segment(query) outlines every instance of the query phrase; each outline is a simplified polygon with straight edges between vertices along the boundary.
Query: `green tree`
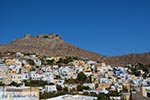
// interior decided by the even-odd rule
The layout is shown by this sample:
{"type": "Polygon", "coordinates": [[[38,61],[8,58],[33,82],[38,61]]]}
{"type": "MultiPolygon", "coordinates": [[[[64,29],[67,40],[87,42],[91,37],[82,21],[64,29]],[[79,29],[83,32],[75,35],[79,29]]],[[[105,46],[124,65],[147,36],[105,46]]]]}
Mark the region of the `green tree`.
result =
{"type": "Polygon", "coordinates": [[[45,59],[43,58],[40,59],[40,60],[42,64],[42,65],[46,65],[47,63],[45,59]]]}
{"type": "Polygon", "coordinates": [[[149,68],[145,66],[144,65],[143,70],[147,75],[149,72],[149,68]]]}
{"type": "Polygon", "coordinates": [[[103,93],[101,93],[97,96],[98,100],[107,100],[107,98],[105,94],[103,93]]]}
{"type": "Polygon", "coordinates": [[[68,87],[64,87],[63,90],[64,92],[68,93],[68,87]]]}
{"type": "Polygon", "coordinates": [[[55,63],[62,64],[67,64],[73,61],[73,57],[67,57],[63,58],[59,58],[59,60],[55,63]]]}
{"type": "Polygon", "coordinates": [[[47,99],[49,95],[46,91],[45,93],[40,94],[40,99],[47,99]]]}
{"type": "Polygon", "coordinates": [[[14,86],[18,86],[19,85],[15,82],[13,81],[8,85],[12,86],[10,85],[14,86]]]}
{"type": "Polygon", "coordinates": [[[36,80],[26,80],[24,81],[26,86],[30,86],[34,87],[39,86],[43,86],[53,84],[51,83],[46,82],[48,81],[36,80]]]}
{"type": "Polygon", "coordinates": [[[48,83],[48,85],[56,85],[53,83],[48,83]]]}
{"type": "Polygon", "coordinates": [[[35,65],[34,61],[31,59],[27,59],[27,62],[31,65],[35,65]]]}
{"type": "Polygon", "coordinates": [[[0,86],[4,86],[5,84],[1,82],[0,81],[0,86]]]}
{"type": "Polygon", "coordinates": [[[77,91],[83,91],[83,87],[80,85],[77,86],[77,91]]]}
{"type": "Polygon", "coordinates": [[[120,93],[116,91],[117,92],[109,92],[109,96],[120,96],[120,93]]]}
{"type": "Polygon", "coordinates": [[[87,81],[87,76],[82,72],[80,72],[79,74],[78,72],[77,79],[78,80],[83,83],[87,81]]]}
{"type": "Polygon", "coordinates": [[[66,79],[65,82],[65,83],[72,84],[79,83],[79,81],[75,79],[71,78],[70,79],[66,79]]]}
{"type": "Polygon", "coordinates": [[[43,92],[45,93],[40,94],[40,99],[45,99],[55,97],[59,95],[58,93],[52,92],[46,93],[48,92],[43,92]]]}
{"type": "Polygon", "coordinates": [[[50,60],[46,60],[47,64],[49,65],[54,64],[55,59],[54,61],[54,59],[50,60]]]}
{"type": "Polygon", "coordinates": [[[58,91],[62,91],[63,89],[61,85],[56,85],[56,87],[58,91]]]}
{"type": "Polygon", "coordinates": [[[144,65],[140,63],[139,63],[138,62],[137,67],[140,69],[144,67],[144,65]]]}
{"type": "Polygon", "coordinates": [[[67,64],[73,61],[73,57],[67,57],[64,59],[64,63],[67,64]]]}
{"type": "Polygon", "coordinates": [[[89,90],[90,88],[91,87],[80,85],[77,86],[77,91],[89,90]]]}
{"type": "Polygon", "coordinates": [[[122,92],[128,92],[128,89],[124,87],[123,88],[122,92]]]}
{"type": "Polygon", "coordinates": [[[20,67],[19,72],[20,75],[22,73],[22,69],[20,67]]]}

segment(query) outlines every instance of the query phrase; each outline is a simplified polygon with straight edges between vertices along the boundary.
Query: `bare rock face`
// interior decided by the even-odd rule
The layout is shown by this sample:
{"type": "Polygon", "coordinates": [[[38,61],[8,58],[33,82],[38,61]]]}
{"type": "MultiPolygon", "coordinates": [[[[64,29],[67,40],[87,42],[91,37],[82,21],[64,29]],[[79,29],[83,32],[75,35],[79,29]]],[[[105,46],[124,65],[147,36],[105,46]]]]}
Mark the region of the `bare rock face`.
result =
{"type": "Polygon", "coordinates": [[[34,37],[39,38],[52,39],[60,39],[61,40],[62,39],[60,35],[51,33],[52,34],[41,34],[37,36],[34,37]]]}
{"type": "Polygon", "coordinates": [[[31,36],[28,32],[24,37],[26,38],[30,38],[31,36]]]}

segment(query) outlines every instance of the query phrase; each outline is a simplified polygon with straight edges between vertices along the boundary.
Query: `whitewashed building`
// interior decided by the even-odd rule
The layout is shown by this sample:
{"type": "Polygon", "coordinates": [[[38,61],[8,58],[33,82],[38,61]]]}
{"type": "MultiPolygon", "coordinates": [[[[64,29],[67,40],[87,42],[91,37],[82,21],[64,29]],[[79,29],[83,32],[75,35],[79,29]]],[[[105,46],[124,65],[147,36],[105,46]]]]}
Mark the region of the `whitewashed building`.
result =
{"type": "Polygon", "coordinates": [[[45,85],[45,92],[57,92],[57,90],[56,85],[45,85]]]}

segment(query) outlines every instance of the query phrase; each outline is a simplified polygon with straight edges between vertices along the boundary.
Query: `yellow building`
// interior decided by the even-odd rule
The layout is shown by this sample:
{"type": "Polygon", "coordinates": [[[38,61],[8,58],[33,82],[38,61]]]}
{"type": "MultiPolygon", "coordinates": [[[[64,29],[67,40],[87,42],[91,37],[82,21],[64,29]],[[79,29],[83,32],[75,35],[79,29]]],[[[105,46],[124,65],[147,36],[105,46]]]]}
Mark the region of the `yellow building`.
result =
{"type": "Polygon", "coordinates": [[[109,88],[110,86],[111,85],[106,83],[104,84],[98,84],[98,87],[96,87],[100,89],[105,88],[109,88]]]}
{"type": "Polygon", "coordinates": [[[85,67],[84,70],[84,72],[92,72],[92,71],[90,67],[85,67]]]}
{"type": "Polygon", "coordinates": [[[117,80],[117,78],[112,76],[111,75],[111,80],[114,82],[118,81],[117,80]]]}
{"type": "Polygon", "coordinates": [[[27,64],[23,66],[26,68],[25,69],[29,70],[33,67],[31,65],[27,64]]]}
{"type": "Polygon", "coordinates": [[[78,61],[74,61],[73,64],[74,65],[81,66],[79,65],[86,66],[86,62],[82,60],[76,60],[78,61]]]}
{"type": "Polygon", "coordinates": [[[6,65],[15,65],[15,60],[13,59],[8,59],[5,61],[6,65]]]}
{"type": "MultiPolygon", "coordinates": [[[[126,82],[125,82],[121,84],[123,85],[123,87],[129,90],[130,88],[130,83],[126,82]]],[[[129,91],[128,90],[128,92],[129,92],[129,91]]]]}
{"type": "Polygon", "coordinates": [[[60,58],[64,59],[66,57],[53,57],[49,58],[52,60],[53,58],[55,61],[59,61],[60,58]]]}
{"type": "Polygon", "coordinates": [[[122,100],[130,100],[130,93],[123,93],[122,96],[122,100]]]}
{"type": "Polygon", "coordinates": [[[91,77],[91,81],[94,83],[99,83],[99,76],[98,78],[97,74],[93,74],[91,77]]]}
{"type": "Polygon", "coordinates": [[[9,69],[8,72],[9,74],[14,73],[15,74],[16,73],[16,69],[9,69]]]}
{"type": "Polygon", "coordinates": [[[132,80],[133,79],[136,79],[136,76],[135,75],[131,75],[132,80]]]}

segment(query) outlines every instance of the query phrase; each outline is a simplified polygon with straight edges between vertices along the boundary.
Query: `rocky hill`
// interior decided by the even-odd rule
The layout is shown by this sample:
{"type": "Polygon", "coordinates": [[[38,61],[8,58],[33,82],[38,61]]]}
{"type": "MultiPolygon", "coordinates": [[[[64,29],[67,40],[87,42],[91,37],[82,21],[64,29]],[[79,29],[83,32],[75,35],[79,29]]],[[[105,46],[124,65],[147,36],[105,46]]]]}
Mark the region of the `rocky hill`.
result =
{"type": "Polygon", "coordinates": [[[105,62],[109,64],[115,65],[119,65],[134,64],[141,63],[145,65],[146,63],[146,65],[150,64],[150,53],[143,53],[139,54],[131,54],[119,56],[106,57],[102,60],[105,62]]]}
{"type": "Polygon", "coordinates": [[[3,45],[0,46],[0,51],[3,52],[9,51],[14,52],[18,52],[31,53],[35,53],[41,56],[77,56],[82,57],[86,59],[100,60],[103,56],[102,56],[98,54],[87,51],[80,48],[72,45],[68,43],[67,43],[62,39],[60,35],[56,34],[43,34],[36,36],[31,36],[30,34],[26,34],[24,38],[19,39],[15,40],[9,44],[3,45]]]}
{"type": "Polygon", "coordinates": [[[136,63],[150,64],[150,53],[138,54],[132,54],[128,55],[118,56],[113,57],[105,56],[91,52],[84,50],[78,47],[72,45],[66,42],[62,39],[60,35],[56,34],[43,34],[36,36],[31,36],[30,34],[26,34],[24,38],[22,38],[15,40],[8,44],[2,45],[0,45],[0,52],[7,52],[5,51],[16,52],[33,53],[35,53],[41,56],[76,56],[81,57],[87,59],[96,60],[102,62],[104,61],[105,62],[109,64],[115,65],[119,65],[131,63],[131,64],[136,63]]]}

